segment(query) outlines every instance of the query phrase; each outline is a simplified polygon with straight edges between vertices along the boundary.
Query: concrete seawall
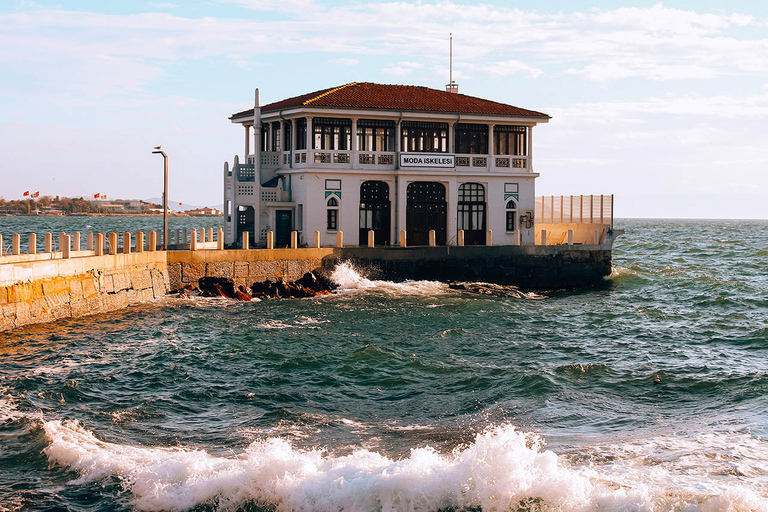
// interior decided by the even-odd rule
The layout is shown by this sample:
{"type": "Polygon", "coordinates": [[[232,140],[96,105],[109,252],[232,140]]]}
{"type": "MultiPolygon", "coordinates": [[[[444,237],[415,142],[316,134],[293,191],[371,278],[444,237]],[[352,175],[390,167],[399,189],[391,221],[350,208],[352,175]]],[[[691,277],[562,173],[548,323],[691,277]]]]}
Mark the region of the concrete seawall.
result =
{"type": "Polygon", "coordinates": [[[151,300],[188,285],[197,285],[200,277],[225,277],[246,288],[256,282],[273,281],[293,281],[310,271],[330,273],[340,262],[350,262],[368,277],[398,281],[403,280],[481,281],[540,290],[579,287],[599,283],[611,270],[611,245],[590,245],[517,246],[355,247],[232,250],[152,251],[96,256],[93,251],[73,251],[68,259],[57,253],[8,256],[0,265],[0,332],[30,324],[119,310],[129,305],[151,300]]]}
{"type": "Polygon", "coordinates": [[[386,247],[301,248],[297,249],[202,251],[172,251],[168,253],[168,271],[171,289],[196,284],[201,277],[224,277],[233,279],[236,285],[249,286],[255,282],[297,279],[309,271],[331,271],[341,262],[350,262],[370,277],[398,281],[407,280],[482,281],[541,290],[585,286],[597,283],[611,271],[611,251],[599,245],[589,246],[516,246],[412,247],[408,248],[386,247]]]}
{"type": "Polygon", "coordinates": [[[48,322],[63,318],[78,317],[123,309],[129,305],[147,301],[165,294],[169,291],[166,252],[142,252],[138,253],[75,257],[68,259],[41,259],[39,255],[32,255],[27,262],[24,257],[16,257],[13,262],[0,264],[0,332],[31,324],[48,322]]]}
{"type": "Polygon", "coordinates": [[[560,246],[490,246],[387,248],[343,248],[324,258],[323,263],[324,268],[333,268],[338,262],[347,261],[374,277],[390,280],[480,281],[539,290],[570,288],[594,285],[611,273],[611,252],[598,245],[590,246],[560,246]]]}

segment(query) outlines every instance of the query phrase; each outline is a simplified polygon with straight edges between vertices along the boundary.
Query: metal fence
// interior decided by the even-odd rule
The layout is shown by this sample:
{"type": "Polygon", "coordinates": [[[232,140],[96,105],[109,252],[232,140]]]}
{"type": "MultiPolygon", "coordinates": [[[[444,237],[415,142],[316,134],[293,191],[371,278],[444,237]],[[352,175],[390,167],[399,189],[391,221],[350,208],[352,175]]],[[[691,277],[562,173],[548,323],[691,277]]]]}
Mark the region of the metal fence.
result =
{"type": "Polygon", "coordinates": [[[613,195],[571,195],[569,196],[542,196],[536,197],[535,218],[537,222],[546,223],[596,223],[613,225],[613,195]]]}

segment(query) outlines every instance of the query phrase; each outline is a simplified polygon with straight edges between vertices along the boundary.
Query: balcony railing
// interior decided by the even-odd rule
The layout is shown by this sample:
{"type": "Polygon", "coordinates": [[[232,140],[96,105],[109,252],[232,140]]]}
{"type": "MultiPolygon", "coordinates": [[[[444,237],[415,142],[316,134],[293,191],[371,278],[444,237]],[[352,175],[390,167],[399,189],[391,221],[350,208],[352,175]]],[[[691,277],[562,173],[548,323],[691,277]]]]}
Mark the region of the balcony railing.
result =
{"type": "MultiPolygon", "coordinates": [[[[353,169],[369,169],[394,170],[397,162],[396,152],[382,152],[362,151],[356,152],[344,150],[313,150],[309,149],[280,152],[261,152],[261,168],[275,169],[280,168],[299,168],[316,165],[353,169]]],[[[522,155],[459,154],[455,154],[455,166],[458,171],[474,170],[478,171],[521,172],[530,171],[530,160],[528,156],[522,155]]],[[[245,178],[249,171],[242,163],[238,172],[238,181],[254,181],[245,178]]],[[[443,153],[427,153],[431,156],[439,156],[443,153]]],[[[255,155],[249,155],[248,161],[252,162],[255,155]]]]}

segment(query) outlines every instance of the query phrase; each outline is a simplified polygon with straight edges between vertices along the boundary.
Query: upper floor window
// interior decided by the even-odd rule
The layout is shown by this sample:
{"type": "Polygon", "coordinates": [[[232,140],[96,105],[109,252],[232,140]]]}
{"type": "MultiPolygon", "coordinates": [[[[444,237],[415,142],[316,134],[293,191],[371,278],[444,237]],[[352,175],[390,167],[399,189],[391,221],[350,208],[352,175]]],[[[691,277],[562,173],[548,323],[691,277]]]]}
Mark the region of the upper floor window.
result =
{"type": "Polygon", "coordinates": [[[271,142],[270,151],[275,152],[280,151],[281,145],[281,122],[279,121],[271,123],[272,132],[271,130],[271,142]]]}
{"type": "Polygon", "coordinates": [[[267,151],[269,136],[269,129],[268,124],[261,123],[261,146],[260,150],[263,152],[267,151]]]}
{"type": "Polygon", "coordinates": [[[349,150],[351,145],[351,120],[338,118],[313,118],[314,142],[313,149],[330,150],[349,150]]]}
{"type": "Polygon", "coordinates": [[[296,120],[296,150],[307,150],[307,118],[301,118],[296,120]]]}
{"type": "Polygon", "coordinates": [[[402,139],[402,152],[448,152],[448,123],[426,122],[403,121],[401,125],[402,139]]]}
{"type": "Polygon", "coordinates": [[[395,151],[395,121],[359,119],[357,125],[358,149],[361,151],[395,151]]]}
{"type": "Polygon", "coordinates": [[[527,155],[527,131],[525,126],[498,125],[494,127],[494,154],[505,155],[514,155],[523,156],[527,155]]]}
{"type": "Polygon", "coordinates": [[[283,144],[283,151],[290,151],[292,148],[292,121],[288,120],[283,122],[284,129],[283,144]]]}
{"type": "Polygon", "coordinates": [[[488,126],[483,124],[470,124],[458,123],[456,126],[456,153],[465,154],[488,154],[488,126]]]}

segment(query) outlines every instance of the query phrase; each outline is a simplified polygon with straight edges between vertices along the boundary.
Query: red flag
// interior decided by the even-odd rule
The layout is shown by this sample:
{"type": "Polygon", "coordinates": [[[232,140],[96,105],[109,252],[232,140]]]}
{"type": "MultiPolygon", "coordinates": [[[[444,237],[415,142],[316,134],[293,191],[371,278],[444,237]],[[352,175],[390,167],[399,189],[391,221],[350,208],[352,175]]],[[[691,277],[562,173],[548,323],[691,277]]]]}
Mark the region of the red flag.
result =
{"type": "Polygon", "coordinates": [[[34,198],[40,197],[39,196],[40,192],[38,191],[36,192],[35,193],[30,196],[34,198]]]}
{"type": "Polygon", "coordinates": [[[101,199],[107,199],[107,196],[105,195],[101,195],[101,199]]]}
{"type": "Polygon", "coordinates": [[[179,202],[179,206],[182,206],[182,202],[179,202]]]}
{"type": "Polygon", "coordinates": [[[30,191],[28,190],[24,192],[23,195],[24,196],[28,196],[30,195],[30,191]]]}
{"type": "Polygon", "coordinates": [[[100,194],[98,193],[93,195],[94,199],[98,199],[100,198],[100,194]]]}

